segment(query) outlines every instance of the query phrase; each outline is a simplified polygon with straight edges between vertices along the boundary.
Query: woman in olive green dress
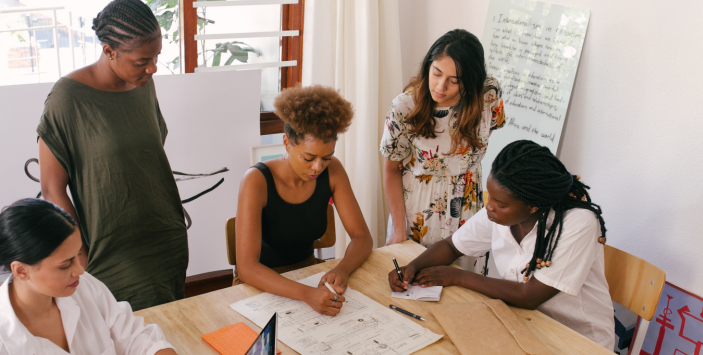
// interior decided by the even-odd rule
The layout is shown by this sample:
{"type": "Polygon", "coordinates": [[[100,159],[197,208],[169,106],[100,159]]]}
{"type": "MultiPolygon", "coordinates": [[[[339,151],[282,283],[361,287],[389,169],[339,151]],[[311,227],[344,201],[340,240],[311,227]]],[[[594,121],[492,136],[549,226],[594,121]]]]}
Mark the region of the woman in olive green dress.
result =
{"type": "Polygon", "coordinates": [[[102,43],[102,52],[98,62],[71,73],[57,81],[49,95],[38,127],[42,193],[46,199],[55,203],[71,214],[79,222],[84,244],[82,261],[87,271],[107,285],[118,301],[129,301],[134,311],[183,298],[185,277],[188,260],[188,246],[182,206],[171,168],[163,147],[167,133],[166,124],[161,114],[152,77],[156,70],[157,58],[161,50],[161,32],[157,21],[150,9],[139,0],[114,0],[94,20],[93,28],[102,43]],[[72,201],[65,190],[69,187],[72,201]]]}

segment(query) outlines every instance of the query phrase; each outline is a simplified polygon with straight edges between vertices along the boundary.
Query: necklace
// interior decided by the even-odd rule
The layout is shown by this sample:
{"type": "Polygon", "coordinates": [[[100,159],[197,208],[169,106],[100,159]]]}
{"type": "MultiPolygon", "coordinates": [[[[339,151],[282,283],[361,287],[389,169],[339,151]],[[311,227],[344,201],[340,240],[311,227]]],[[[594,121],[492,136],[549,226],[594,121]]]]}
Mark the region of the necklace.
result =
{"type": "Polygon", "coordinates": [[[438,118],[442,118],[448,115],[449,114],[449,110],[447,109],[443,110],[435,110],[434,113],[434,117],[438,118]]]}

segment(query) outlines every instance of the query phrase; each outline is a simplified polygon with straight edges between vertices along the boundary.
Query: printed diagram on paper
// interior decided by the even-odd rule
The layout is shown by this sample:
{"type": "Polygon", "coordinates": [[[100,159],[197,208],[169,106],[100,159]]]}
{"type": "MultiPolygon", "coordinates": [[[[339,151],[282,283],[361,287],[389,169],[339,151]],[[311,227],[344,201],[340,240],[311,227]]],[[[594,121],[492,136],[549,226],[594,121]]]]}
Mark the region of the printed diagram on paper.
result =
{"type": "MultiPolygon", "coordinates": [[[[274,312],[278,312],[278,324],[279,340],[301,354],[320,355],[395,355],[410,354],[433,343],[442,337],[387,308],[355,290],[348,287],[344,294],[346,301],[340,313],[334,317],[321,315],[308,306],[305,302],[265,293],[232,304],[229,306],[262,328],[274,312]]],[[[324,273],[319,273],[298,282],[315,287],[324,273]]]]}

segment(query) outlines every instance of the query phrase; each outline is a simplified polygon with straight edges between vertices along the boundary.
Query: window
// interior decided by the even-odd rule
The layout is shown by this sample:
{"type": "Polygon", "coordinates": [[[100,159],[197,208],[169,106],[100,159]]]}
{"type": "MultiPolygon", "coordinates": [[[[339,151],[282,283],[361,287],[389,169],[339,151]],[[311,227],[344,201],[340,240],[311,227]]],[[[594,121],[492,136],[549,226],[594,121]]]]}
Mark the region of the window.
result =
{"type": "Polygon", "coordinates": [[[91,27],[93,19],[86,13],[81,13],[63,5],[40,7],[21,6],[21,2],[10,2],[11,7],[0,8],[0,85],[12,85],[55,81],[62,75],[93,62],[99,57],[100,49],[91,27]]]}
{"type": "MultiPolygon", "coordinates": [[[[273,112],[272,102],[281,90],[296,85],[301,80],[304,0],[236,0],[223,1],[201,0],[142,0],[151,8],[158,20],[164,37],[157,75],[227,70],[262,69],[261,135],[283,132],[283,123],[273,112]]],[[[101,56],[101,46],[92,29],[92,20],[111,0],[1,0],[0,5],[0,85],[12,85],[55,81],[62,76],[95,62],[101,56]]]]}
{"type": "Polygon", "coordinates": [[[185,73],[214,71],[257,69],[262,69],[261,135],[283,132],[283,122],[271,112],[273,100],[282,89],[296,85],[300,81],[302,62],[302,39],[304,0],[249,0],[227,1],[203,1],[183,0],[183,57],[185,73]]]}
{"type": "MultiPolygon", "coordinates": [[[[94,62],[101,56],[101,46],[92,29],[93,19],[111,0],[55,0],[50,2],[33,0],[7,0],[2,2],[0,10],[0,85],[13,85],[56,81],[60,77],[94,62]],[[53,6],[39,6],[49,3],[53,6]]],[[[159,59],[159,70],[157,74],[181,73],[179,62],[180,52],[179,43],[164,39],[162,53],[159,59]]],[[[152,7],[158,18],[165,11],[178,11],[178,1],[147,0],[144,2],[171,3],[176,6],[171,9],[152,7]]],[[[163,35],[173,39],[173,33],[179,32],[177,20],[167,32],[162,24],[163,35]]]]}

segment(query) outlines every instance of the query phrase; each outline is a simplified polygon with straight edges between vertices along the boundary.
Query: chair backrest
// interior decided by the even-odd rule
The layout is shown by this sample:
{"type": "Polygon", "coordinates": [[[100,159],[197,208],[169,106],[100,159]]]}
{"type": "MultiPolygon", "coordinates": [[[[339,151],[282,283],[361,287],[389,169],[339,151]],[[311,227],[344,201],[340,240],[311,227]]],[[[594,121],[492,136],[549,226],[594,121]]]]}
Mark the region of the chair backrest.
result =
{"type": "Polygon", "coordinates": [[[604,245],[605,265],[605,274],[612,300],[634,312],[648,322],[653,318],[665,281],[665,272],[652,264],[630,254],[608,245],[604,245]]]}
{"type": "MultiPolygon", "coordinates": [[[[327,214],[327,229],[322,237],[314,242],[314,248],[325,248],[334,246],[336,240],[334,210],[333,205],[328,205],[327,214]]],[[[235,225],[236,217],[232,217],[226,221],[226,244],[228,261],[230,265],[236,265],[236,238],[235,225]]]]}
{"type": "Polygon", "coordinates": [[[228,261],[230,265],[236,265],[236,232],[235,227],[236,217],[232,217],[227,220],[226,225],[226,245],[228,261]]]}

